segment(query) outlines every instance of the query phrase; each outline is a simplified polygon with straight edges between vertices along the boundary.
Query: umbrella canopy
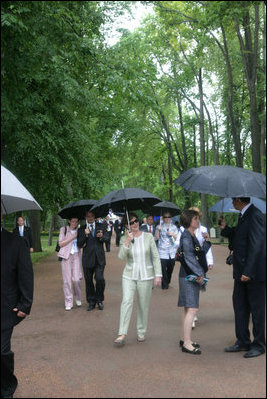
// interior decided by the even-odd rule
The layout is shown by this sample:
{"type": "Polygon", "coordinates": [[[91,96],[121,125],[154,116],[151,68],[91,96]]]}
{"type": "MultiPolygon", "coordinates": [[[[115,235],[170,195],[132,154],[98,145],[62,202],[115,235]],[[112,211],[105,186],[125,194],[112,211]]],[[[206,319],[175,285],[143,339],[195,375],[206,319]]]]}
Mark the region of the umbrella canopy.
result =
{"type": "MultiPolygon", "coordinates": [[[[210,208],[209,207],[209,211],[213,212],[232,213],[240,213],[240,211],[236,210],[233,205],[232,200],[232,198],[226,198],[223,200],[219,201],[210,208]]],[[[250,202],[254,204],[257,208],[261,210],[262,213],[266,214],[266,202],[258,198],[254,197],[250,197],[250,202]]]]}
{"type": "Polygon", "coordinates": [[[96,217],[103,216],[107,215],[110,208],[114,212],[121,212],[137,210],[142,210],[146,212],[155,204],[161,201],[161,199],[146,191],[139,188],[122,188],[124,189],[115,190],[109,193],[105,196],[100,199],[97,203],[91,210],[95,215],[96,217]]]}
{"type": "Polygon", "coordinates": [[[197,168],[192,168],[181,174],[178,178],[174,180],[175,183],[181,186],[186,190],[215,195],[222,197],[249,197],[253,196],[261,198],[266,198],[266,178],[263,174],[237,167],[224,165],[225,166],[204,166],[197,168]]]}
{"type": "Polygon", "coordinates": [[[1,214],[8,214],[19,211],[34,210],[42,210],[41,206],[38,203],[30,193],[10,171],[1,165],[1,214]]]}
{"type": "Polygon", "coordinates": [[[166,201],[162,201],[154,205],[151,210],[152,214],[152,215],[159,216],[163,215],[164,212],[168,212],[173,216],[180,214],[181,214],[181,210],[178,207],[178,206],[171,202],[166,201]]]}
{"type": "Polygon", "coordinates": [[[86,212],[90,210],[97,202],[97,200],[90,199],[88,200],[81,200],[72,202],[68,204],[63,208],[62,208],[58,214],[61,218],[66,219],[76,218],[80,219],[84,219],[85,217],[86,212]]]}

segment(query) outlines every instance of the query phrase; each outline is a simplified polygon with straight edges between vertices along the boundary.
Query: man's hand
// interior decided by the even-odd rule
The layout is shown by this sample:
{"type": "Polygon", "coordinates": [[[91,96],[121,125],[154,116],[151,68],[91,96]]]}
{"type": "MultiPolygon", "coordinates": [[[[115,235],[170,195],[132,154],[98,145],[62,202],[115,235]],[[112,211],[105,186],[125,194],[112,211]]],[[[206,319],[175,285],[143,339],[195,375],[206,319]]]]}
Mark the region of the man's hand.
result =
{"type": "Polygon", "coordinates": [[[247,276],[243,275],[241,277],[241,282],[247,282],[251,280],[251,278],[247,276]]]}
{"type": "Polygon", "coordinates": [[[13,310],[14,312],[18,312],[17,315],[19,317],[23,318],[27,316],[27,314],[23,312],[18,310],[18,308],[14,308],[13,310]]]}

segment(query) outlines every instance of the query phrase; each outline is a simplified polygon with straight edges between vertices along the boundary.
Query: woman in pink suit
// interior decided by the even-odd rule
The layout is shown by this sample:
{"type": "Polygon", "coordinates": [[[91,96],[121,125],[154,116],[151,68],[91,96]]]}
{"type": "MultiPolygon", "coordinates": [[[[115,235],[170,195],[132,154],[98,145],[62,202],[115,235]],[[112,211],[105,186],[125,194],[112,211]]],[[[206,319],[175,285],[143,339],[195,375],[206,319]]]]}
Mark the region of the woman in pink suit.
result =
{"type": "Polygon", "coordinates": [[[57,255],[62,258],[61,264],[62,270],[63,284],[63,288],[65,299],[65,310],[70,311],[73,306],[73,297],[75,294],[76,300],[76,305],[81,307],[81,280],[82,276],[81,269],[81,251],[79,247],[78,249],[77,242],[78,218],[71,218],[68,222],[68,226],[60,228],[59,241],[60,250],[57,255]]]}

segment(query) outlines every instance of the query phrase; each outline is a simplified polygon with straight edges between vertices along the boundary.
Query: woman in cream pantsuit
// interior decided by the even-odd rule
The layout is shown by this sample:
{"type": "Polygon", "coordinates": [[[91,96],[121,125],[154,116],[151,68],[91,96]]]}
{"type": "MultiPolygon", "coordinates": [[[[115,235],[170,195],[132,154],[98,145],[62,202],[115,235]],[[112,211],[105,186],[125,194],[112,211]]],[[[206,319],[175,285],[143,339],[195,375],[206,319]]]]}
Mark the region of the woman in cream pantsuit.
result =
{"type": "Polygon", "coordinates": [[[130,214],[129,219],[130,227],[125,217],[124,224],[127,230],[127,234],[121,239],[118,257],[123,260],[126,260],[126,265],[123,271],[122,280],[122,289],[123,297],[121,305],[120,314],[119,334],[117,338],[113,343],[117,346],[122,346],[125,342],[125,338],[127,334],[132,312],[135,292],[137,291],[138,302],[137,317],[137,340],[143,343],[147,329],[149,307],[153,285],[157,286],[161,285],[162,272],[160,259],[153,235],[139,230],[139,221],[136,214],[130,214]]]}
{"type": "Polygon", "coordinates": [[[78,218],[72,218],[67,222],[69,222],[67,228],[61,226],[59,237],[59,242],[60,250],[57,255],[62,258],[61,264],[63,281],[63,288],[65,300],[65,310],[70,311],[73,306],[73,292],[72,285],[74,289],[74,293],[76,297],[76,305],[81,307],[82,303],[81,300],[82,296],[81,287],[81,280],[82,276],[81,269],[81,250],[77,246],[77,240],[78,218]]]}

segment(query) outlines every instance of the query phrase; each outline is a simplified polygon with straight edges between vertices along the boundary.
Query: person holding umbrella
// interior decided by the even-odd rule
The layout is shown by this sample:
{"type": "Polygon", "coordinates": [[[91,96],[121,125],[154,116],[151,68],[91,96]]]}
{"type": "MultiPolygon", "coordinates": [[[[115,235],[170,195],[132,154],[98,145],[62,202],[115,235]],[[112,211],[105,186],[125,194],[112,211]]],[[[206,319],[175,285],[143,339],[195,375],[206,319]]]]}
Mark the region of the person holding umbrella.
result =
{"type": "Polygon", "coordinates": [[[158,249],[161,262],[162,272],[163,277],[162,280],[162,289],[168,289],[171,279],[173,270],[175,263],[175,259],[177,247],[179,243],[176,241],[179,237],[179,232],[176,226],[172,221],[172,217],[170,212],[167,211],[163,213],[163,223],[156,226],[155,239],[158,243],[158,249]]]}
{"type": "Polygon", "coordinates": [[[118,257],[123,260],[126,260],[126,265],[123,271],[122,280],[122,291],[123,297],[120,312],[119,334],[113,343],[117,346],[121,346],[125,344],[125,340],[128,330],[133,306],[135,291],[137,291],[138,299],[137,322],[137,342],[144,342],[147,329],[149,307],[153,285],[157,286],[161,284],[161,280],[162,276],[160,259],[153,235],[139,230],[139,219],[135,213],[129,214],[129,223],[126,215],[123,222],[128,232],[121,240],[118,257]]]}
{"type": "Polygon", "coordinates": [[[95,214],[91,211],[86,212],[86,213],[86,224],[78,229],[77,244],[79,248],[83,248],[82,262],[85,280],[86,292],[86,298],[89,305],[87,309],[89,311],[93,310],[97,303],[99,310],[104,310],[104,291],[105,287],[104,270],[106,262],[104,249],[103,247],[103,243],[109,241],[109,235],[105,228],[105,224],[95,221],[95,214]],[[93,280],[94,276],[95,278],[95,286],[93,280]]]}
{"type": "Polygon", "coordinates": [[[60,250],[57,257],[62,258],[61,264],[63,281],[63,288],[65,300],[65,310],[70,311],[73,307],[73,298],[75,294],[76,300],[76,304],[79,308],[82,304],[81,281],[81,252],[77,245],[78,218],[72,218],[68,220],[68,226],[60,228],[59,241],[60,250]]]}
{"type": "Polygon", "coordinates": [[[235,318],[235,331],[237,340],[234,345],[225,348],[225,352],[235,352],[246,351],[244,358],[250,358],[258,356],[265,352],[265,294],[266,288],[265,284],[266,278],[266,224],[262,212],[250,202],[250,197],[233,197],[232,199],[234,208],[240,211],[238,223],[236,227],[231,227],[227,226],[224,218],[219,218],[218,227],[221,231],[221,235],[228,238],[231,243],[233,250],[233,276],[234,280],[233,303],[235,318]],[[254,340],[251,343],[249,325],[250,314],[252,315],[253,331],[254,340]]]}

